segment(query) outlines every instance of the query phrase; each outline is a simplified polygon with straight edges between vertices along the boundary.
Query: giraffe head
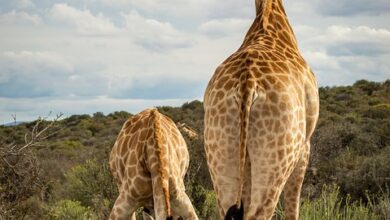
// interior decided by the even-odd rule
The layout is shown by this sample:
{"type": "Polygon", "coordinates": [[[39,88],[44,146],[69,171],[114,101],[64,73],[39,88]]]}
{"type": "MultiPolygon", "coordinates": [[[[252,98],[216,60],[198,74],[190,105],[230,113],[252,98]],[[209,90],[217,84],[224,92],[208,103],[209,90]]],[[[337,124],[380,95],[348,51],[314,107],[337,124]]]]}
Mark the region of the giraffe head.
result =
{"type": "Polygon", "coordinates": [[[191,140],[197,139],[198,137],[198,135],[195,130],[190,127],[184,123],[181,123],[180,122],[176,123],[176,124],[180,131],[185,133],[191,140]]]}

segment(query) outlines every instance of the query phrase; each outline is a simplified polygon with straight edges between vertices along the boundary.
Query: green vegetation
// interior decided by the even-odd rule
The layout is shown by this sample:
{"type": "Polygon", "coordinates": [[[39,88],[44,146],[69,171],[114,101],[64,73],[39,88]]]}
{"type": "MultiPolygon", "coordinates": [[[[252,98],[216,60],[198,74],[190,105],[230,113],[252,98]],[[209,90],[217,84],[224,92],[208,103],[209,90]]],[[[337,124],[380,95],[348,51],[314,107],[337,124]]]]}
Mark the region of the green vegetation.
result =
{"type": "Polygon", "coordinates": [[[58,220],[81,220],[90,219],[93,217],[93,213],[90,210],[90,209],[83,206],[81,204],[79,201],[66,200],[62,200],[58,202],[57,202],[54,206],[50,208],[48,215],[49,215],[51,219],[58,220]]]}
{"type": "MultiPolygon", "coordinates": [[[[11,156],[7,153],[11,143],[23,147],[26,132],[31,131],[37,122],[26,123],[13,127],[0,126],[0,219],[106,219],[117,195],[117,190],[108,168],[108,155],[122,125],[131,114],[122,111],[106,115],[99,113],[92,115],[75,115],[57,122],[57,129],[46,139],[40,140],[40,144],[24,149],[23,153],[11,156]],[[10,165],[4,162],[4,157],[10,165]]],[[[390,219],[390,157],[390,80],[380,83],[361,80],[350,86],[320,88],[321,107],[319,123],[312,140],[312,153],[302,193],[301,219],[317,220],[330,219],[356,220],[361,219],[390,219]]],[[[191,140],[183,134],[188,144],[191,159],[189,169],[185,179],[187,191],[201,219],[217,219],[218,214],[215,197],[208,171],[203,146],[203,106],[201,102],[195,101],[179,107],[160,107],[160,111],[169,116],[176,122],[183,122],[199,133],[199,140],[191,140]]],[[[280,209],[284,204],[280,203],[275,219],[284,219],[280,209]]],[[[40,128],[47,126],[49,122],[41,121],[40,128]]]]}

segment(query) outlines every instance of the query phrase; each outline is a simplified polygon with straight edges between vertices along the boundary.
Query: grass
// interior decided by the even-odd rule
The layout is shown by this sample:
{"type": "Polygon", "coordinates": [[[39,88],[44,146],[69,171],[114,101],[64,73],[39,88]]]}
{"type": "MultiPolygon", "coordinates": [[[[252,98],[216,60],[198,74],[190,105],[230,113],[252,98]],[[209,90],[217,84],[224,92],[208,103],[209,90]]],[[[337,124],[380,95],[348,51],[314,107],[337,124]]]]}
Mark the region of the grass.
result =
{"type": "MultiPolygon", "coordinates": [[[[344,198],[342,198],[338,187],[334,186],[335,187],[324,187],[320,197],[313,200],[303,199],[301,203],[300,212],[300,219],[305,220],[383,220],[390,219],[390,193],[388,192],[383,193],[379,198],[372,195],[367,195],[367,202],[359,201],[351,201],[351,199],[348,195],[344,198]]],[[[276,220],[284,220],[282,203],[279,203],[273,219],[276,220]]]]}

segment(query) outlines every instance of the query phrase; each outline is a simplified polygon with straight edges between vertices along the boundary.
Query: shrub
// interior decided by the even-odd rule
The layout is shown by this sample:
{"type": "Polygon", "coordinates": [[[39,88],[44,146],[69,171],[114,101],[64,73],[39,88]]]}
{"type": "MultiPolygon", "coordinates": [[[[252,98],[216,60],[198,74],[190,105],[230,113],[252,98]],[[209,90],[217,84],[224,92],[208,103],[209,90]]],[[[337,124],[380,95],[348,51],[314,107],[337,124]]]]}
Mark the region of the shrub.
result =
{"type": "Polygon", "coordinates": [[[217,205],[216,199],[214,191],[210,190],[207,190],[200,185],[196,184],[193,184],[188,191],[190,197],[192,201],[192,203],[197,211],[200,219],[209,220],[219,219],[219,215],[217,205]]]}
{"type": "Polygon", "coordinates": [[[340,183],[342,187],[343,191],[350,193],[355,198],[364,197],[366,191],[373,193],[378,193],[382,191],[382,189],[387,189],[390,183],[388,178],[390,175],[390,161],[387,156],[390,155],[390,146],[381,151],[381,153],[372,157],[361,160],[358,166],[346,175],[340,175],[340,183]]]}
{"type": "Polygon", "coordinates": [[[91,210],[87,207],[82,206],[80,202],[78,201],[66,200],[62,200],[58,202],[54,205],[54,206],[50,208],[48,215],[49,215],[50,219],[57,220],[85,220],[94,218],[94,216],[91,210]]]}
{"type": "Polygon", "coordinates": [[[66,180],[66,185],[65,189],[70,199],[80,201],[82,205],[92,207],[97,214],[103,218],[107,218],[109,214],[111,208],[117,196],[117,190],[110,172],[106,161],[102,162],[98,162],[97,160],[87,160],[84,164],[75,166],[69,171],[65,174],[66,180]]]}

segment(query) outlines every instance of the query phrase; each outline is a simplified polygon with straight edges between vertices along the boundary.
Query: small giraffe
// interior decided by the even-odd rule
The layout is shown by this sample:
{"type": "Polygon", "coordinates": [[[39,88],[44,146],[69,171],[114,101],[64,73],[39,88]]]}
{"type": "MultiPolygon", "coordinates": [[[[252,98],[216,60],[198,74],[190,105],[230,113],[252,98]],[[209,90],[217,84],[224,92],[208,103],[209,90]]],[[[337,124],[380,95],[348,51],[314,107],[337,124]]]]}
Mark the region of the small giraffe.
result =
{"type": "Polygon", "coordinates": [[[266,220],[271,219],[282,191],[284,191],[285,218],[297,220],[299,215],[299,201],[301,189],[310,153],[310,139],[317,123],[319,108],[319,100],[317,83],[314,75],[299,51],[294,33],[289,23],[281,0],[256,0],[256,17],[245,38],[241,47],[217,68],[215,73],[209,83],[204,96],[205,122],[204,138],[208,164],[217,198],[218,205],[221,218],[230,219],[266,220]]]}
{"type": "MultiPolygon", "coordinates": [[[[126,121],[122,128],[110,155],[110,166],[112,174],[116,180],[119,191],[119,195],[111,212],[109,219],[129,219],[136,220],[135,212],[139,207],[143,207],[147,210],[154,210],[155,216],[157,220],[173,219],[173,216],[179,216],[185,219],[194,220],[198,219],[194,209],[185,191],[183,179],[189,164],[189,157],[186,144],[180,132],[173,121],[166,116],[159,113],[156,108],[145,110],[126,121]]],[[[150,215],[144,212],[143,219],[153,219],[150,215]]]]}

